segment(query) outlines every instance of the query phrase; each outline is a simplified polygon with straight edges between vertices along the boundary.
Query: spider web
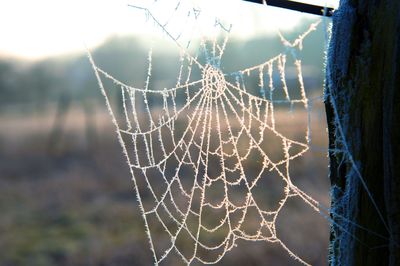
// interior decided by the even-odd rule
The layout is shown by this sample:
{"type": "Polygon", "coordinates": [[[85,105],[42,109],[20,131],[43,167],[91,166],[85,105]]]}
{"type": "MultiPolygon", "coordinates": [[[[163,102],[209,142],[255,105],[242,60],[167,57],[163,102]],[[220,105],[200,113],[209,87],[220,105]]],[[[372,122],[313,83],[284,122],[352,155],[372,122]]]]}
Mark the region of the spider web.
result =
{"type": "MultiPolygon", "coordinates": [[[[292,182],[290,175],[290,163],[307,152],[310,147],[310,109],[302,74],[302,62],[296,55],[302,48],[303,40],[318,26],[319,22],[314,23],[293,42],[286,40],[283,35],[278,34],[286,50],[258,65],[228,73],[222,71],[221,64],[228,40],[230,28],[216,19],[215,24],[224,34],[224,38],[202,39],[200,45],[204,58],[189,52],[190,43],[183,45],[179,42],[181,34],[174,35],[168,29],[169,21],[161,23],[148,8],[139,7],[181,50],[179,73],[174,87],[161,89],[150,89],[152,70],[152,50],[148,56],[149,63],[145,85],[141,88],[129,86],[98,67],[89,52],[89,58],[116,128],[118,137],[130,169],[156,266],[161,263],[174,253],[187,265],[197,262],[211,264],[219,262],[227,252],[236,246],[238,240],[276,242],[296,260],[303,264],[309,264],[291,251],[279,237],[276,228],[277,217],[289,198],[300,198],[318,212],[323,211],[321,205],[292,182]],[[281,130],[276,112],[281,106],[303,109],[307,116],[307,125],[303,136],[289,136],[281,130]],[[121,92],[123,120],[119,120],[112,108],[103,80],[111,80],[121,92]],[[289,88],[285,72],[289,64],[296,70],[298,87],[289,88]],[[279,188],[268,198],[256,196],[260,190],[273,189],[267,184],[274,184],[279,188]],[[153,236],[160,232],[167,234],[170,242],[156,243],[153,236]],[[258,79],[257,89],[250,87],[247,81],[251,77],[258,79]]],[[[188,17],[198,19],[201,10],[193,8],[188,17]]],[[[173,11],[178,13],[180,1],[173,11]]]]}

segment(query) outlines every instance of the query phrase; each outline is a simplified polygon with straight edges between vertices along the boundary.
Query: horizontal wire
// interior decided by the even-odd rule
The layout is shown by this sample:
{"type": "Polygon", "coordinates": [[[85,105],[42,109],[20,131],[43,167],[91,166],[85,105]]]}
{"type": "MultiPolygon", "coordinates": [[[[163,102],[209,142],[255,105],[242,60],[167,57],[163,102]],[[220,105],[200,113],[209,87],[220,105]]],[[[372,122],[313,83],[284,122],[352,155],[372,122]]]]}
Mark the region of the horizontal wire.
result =
{"type": "Polygon", "coordinates": [[[333,16],[334,8],[315,5],[310,4],[306,3],[302,3],[293,1],[283,0],[242,0],[244,1],[261,4],[265,4],[269,6],[272,6],[301,12],[311,14],[329,17],[333,16]]]}

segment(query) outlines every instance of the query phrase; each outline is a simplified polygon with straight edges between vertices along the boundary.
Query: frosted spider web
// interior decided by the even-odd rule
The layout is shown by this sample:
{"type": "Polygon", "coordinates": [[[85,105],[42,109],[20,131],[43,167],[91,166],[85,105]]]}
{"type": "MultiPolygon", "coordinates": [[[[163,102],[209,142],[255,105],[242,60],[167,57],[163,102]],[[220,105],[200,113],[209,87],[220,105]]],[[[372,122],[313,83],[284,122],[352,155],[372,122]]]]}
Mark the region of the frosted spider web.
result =
{"type": "MultiPolygon", "coordinates": [[[[279,35],[285,51],[257,65],[225,74],[220,67],[228,40],[230,28],[217,21],[216,25],[226,34],[225,38],[201,39],[201,50],[204,54],[204,60],[184,48],[168,30],[166,24],[158,21],[148,8],[142,8],[146,13],[178,47],[181,52],[179,72],[175,87],[151,89],[152,61],[152,51],[149,52],[147,77],[143,88],[129,86],[97,66],[89,52],[89,58],[104,96],[131,173],[153,255],[154,262],[157,266],[175,252],[186,265],[197,262],[208,264],[218,263],[226,253],[237,245],[237,240],[258,241],[277,243],[296,260],[303,264],[309,264],[290,250],[279,237],[276,228],[277,218],[288,199],[298,197],[318,212],[324,211],[319,203],[291,182],[290,163],[296,158],[303,156],[310,149],[310,124],[306,127],[304,135],[297,137],[286,136],[277,125],[276,109],[282,105],[301,108],[309,115],[310,109],[302,74],[302,61],[295,56],[302,48],[303,41],[320,23],[312,23],[309,29],[292,42],[279,35]],[[119,120],[112,108],[104,80],[112,81],[121,92],[123,120],[119,120]],[[256,191],[270,189],[264,186],[266,179],[281,183],[280,190],[270,203],[266,198],[256,198],[256,191]],[[296,71],[298,85],[294,88],[289,88],[285,72],[290,63],[296,71]],[[166,233],[170,241],[166,243],[155,243],[153,235],[159,231],[166,233]],[[246,79],[254,76],[258,78],[257,90],[246,85],[246,79]],[[273,78],[276,72],[279,79],[273,78]],[[144,197],[153,199],[144,201],[144,197]]],[[[197,19],[200,11],[193,8],[192,16],[197,19]]]]}

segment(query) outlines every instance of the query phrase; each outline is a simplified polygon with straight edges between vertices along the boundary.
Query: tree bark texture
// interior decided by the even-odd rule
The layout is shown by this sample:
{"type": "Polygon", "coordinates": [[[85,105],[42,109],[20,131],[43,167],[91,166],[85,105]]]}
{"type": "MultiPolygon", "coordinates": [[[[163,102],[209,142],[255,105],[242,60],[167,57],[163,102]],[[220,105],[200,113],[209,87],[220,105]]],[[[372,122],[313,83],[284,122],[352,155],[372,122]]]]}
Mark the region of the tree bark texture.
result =
{"type": "Polygon", "coordinates": [[[339,8],[333,16],[332,38],[328,52],[326,89],[326,108],[329,136],[330,179],[332,187],[330,265],[400,265],[400,85],[400,0],[341,0],[339,8]]]}

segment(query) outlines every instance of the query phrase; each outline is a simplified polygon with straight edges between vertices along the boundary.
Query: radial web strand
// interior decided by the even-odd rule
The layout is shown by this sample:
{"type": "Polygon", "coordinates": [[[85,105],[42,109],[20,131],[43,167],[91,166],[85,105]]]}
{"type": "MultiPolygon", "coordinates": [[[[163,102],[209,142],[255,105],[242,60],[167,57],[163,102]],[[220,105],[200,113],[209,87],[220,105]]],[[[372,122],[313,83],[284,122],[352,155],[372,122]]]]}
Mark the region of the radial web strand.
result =
{"type": "MultiPolygon", "coordinates": [[[[290,163],[303,155],[310,149],[310,100],[307,96],[302,70],[302,62],[297,55],[302,48],[303,41],[320,23],[312,23],[307,31],[291,42],[279,33],[284,51],[260,64],[228,73],[223,72],[223,55],[228,43],[230,27],[216,19],[215,26],[223,33],[217,38],[204,38],[200,40],[199,52],[194,52],[188,48],[191,44],[181,39],[181,33],[173,34],[168,29],[168,24],[172,22],[174,14],[161,23],[148,7],[142,9],[150,20],[166,34],[180,50],[180,65],[175,87],[157,88],[152,87],[152,51],[148,56],[147,76],[143,87],[133,87],[117,79],[98,66],[89,52],[89,58],[117,130],[118,137],[130,169],[143,217],[155,264],[160,264],[174,253],[186,264],[198,263],[211,264],[219,262],[227,252],[236,247],[238,240],[269,242],[278,244],[295,260],[308,266],[306,261],[289,249],[280,238],[276,228],[277,219],[283,207],[291,197],[300,199],[317,212],[328,213],[319,203],[293,183],[290,174],[290,163]],[[305,113],[304,134],[293,136],[286,132],[277,110],[283,107],[305,113]],[[111,81],[120,93],[122,115],[117,114],[111,105],[109,90],[106,85],[111,81]],[[296,72],[297,86],[290,86],[285,72],[289,68],[296,72]],[[161,231],[168,236],[169,242],[155,243],[153,235],[161,231]],[[269,191],[268,183],[276,189],[269,198],[259,196],[260,191],[269,191]],[[249,81],[256,79],[256,84],[249,81]]],[[[189,19],[196,21],[201,14],[200,9],[192,8],[188,14],[189,19]]],[[[178,3],[173,12],[179,12],[182,7],[178,3]]]]}

